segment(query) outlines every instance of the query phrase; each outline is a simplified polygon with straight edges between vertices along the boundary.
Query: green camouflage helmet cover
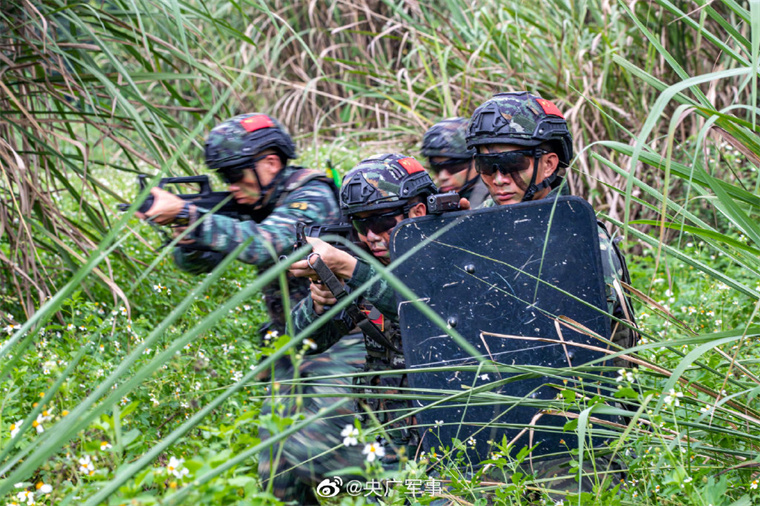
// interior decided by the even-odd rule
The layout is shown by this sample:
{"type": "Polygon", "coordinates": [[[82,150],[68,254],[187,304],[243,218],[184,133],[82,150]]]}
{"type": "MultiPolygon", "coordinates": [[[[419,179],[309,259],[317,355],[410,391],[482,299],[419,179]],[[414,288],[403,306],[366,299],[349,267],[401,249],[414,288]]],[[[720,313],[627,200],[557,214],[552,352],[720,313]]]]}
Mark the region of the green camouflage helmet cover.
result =
{"type": "Polygon", "coordinates": [[[419,162],[414,158],[399,154],[380,154],[362,161],[345,175],[341,189],[341,209],[344,215],[348,216],[363,212],[405,207],[410,199],[417,196],[425,196],[438,192],[435,184],[419,162]]]}
{"type": "Polygon", "coordinates": [[[435,157],[444,157],[463,160],[470,159],[475,155],[476,151],[474,148],[468,148],[466,138],[468,119],[461,117],[455,117],[442,120],[431,127],[423,136],[421,152],[423,156],[428,158],[435,157]]]}
{"type": "Polygon", "coordinates": [[[283,126],[275,119],[265,114],[257,113],[251,113],[236,116],[221,123],[212,129],[205,142],[205,160],[210,169],[235,168],[246,168],[251,165],[251,161],[261,152],[270,148],[278,150],[284,163],[289,159],[296,158],[295,146],[291,138],[283,126]]]}
{"type": "Polygon", "coordinates": [[[477,108],[470,120],[466,138],[468,147],[472,148],[485,144],[508,144],[529,147],[535,147],[547,142],[554,146],[562,166],[568,166],[573,156],[572,139],[566,121],[558,108],[550,101],[527,92],[511,92],[497,94],[477,108]]]}

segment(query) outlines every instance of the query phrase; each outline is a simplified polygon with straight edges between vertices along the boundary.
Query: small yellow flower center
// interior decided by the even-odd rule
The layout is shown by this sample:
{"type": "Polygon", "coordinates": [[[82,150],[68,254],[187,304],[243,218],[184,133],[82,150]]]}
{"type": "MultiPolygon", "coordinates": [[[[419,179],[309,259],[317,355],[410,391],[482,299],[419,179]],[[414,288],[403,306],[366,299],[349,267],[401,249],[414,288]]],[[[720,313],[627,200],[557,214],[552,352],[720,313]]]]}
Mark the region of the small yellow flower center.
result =
{"type": "Polygon", "coordinates": [[[175,481],[173,481],[169,483],[170,488],[175,489],[177,488],[177,482],[175,481]]]}
{"type": "Polygon", "coordinates": [[[10,430],[12,431],[16,429],[16,425],[15,423],[10,425],[10,430]]]}
{"type": "Polygon", "coordinates": [[[32,423],[32,426],[36,428],[39,424],[40,423],[36,420],[35,419],[32,423]]]}
{"type": "Polygon", "coordinates": [[[67,410],[63,410],[65,411],[62,411],[61,415],[63,416],[67,416],[69,413],[69,411],[67,410]]]}
{"type": "Polygon", "coordinates": [[[44,484],[41,480],[40,482],[37,482],[37,484],[35,486],[37,490],[41,489],[44,484]]]}

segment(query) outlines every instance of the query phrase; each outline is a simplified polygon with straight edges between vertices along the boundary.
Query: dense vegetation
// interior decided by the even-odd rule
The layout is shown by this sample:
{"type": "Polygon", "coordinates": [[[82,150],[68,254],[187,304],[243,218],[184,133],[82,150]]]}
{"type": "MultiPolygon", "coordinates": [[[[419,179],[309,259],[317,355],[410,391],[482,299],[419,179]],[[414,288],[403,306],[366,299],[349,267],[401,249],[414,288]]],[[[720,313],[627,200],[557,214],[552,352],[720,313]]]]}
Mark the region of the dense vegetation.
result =
{"type": "MultiPolygon", "coordinates": [[[[578,153],[568,178],[573,192],[586,197],[623,238],[630,259],[642,337],[635,370],[593,400],[567,388],[550,408],[595,415],[620,398],[634,404],[627,426],[594,428],[614,437],[610,448],[630,471],[621,490],[599,489],[597,497],[569,498],[575,504],[759,504],[760,344],[756,319],[760,301],[760,242],[758,180],[757,76],[760,59],[760,3],[710,2],[517,2],[445,0],[434,9],[409,1],[290,2],[106,1],[33,0],[0,6],[0,388],[0,496],[6,503],[47,504],[258,504],[272,500],[256,478],[255,456],[307,421],[259,413],[268,385],[256,381],[257,374],[284,353],[300,354],[300,338],[259,342],[253,337],[265,314],[257,291],[286,266],[260,273],[231,259],[208,277],[196,278],[177,272],[153,231],[115,207],[136,197],[135,176],[202,173],[202,138],[213,123],[239,112],[262,110],[284,120],[299,142],[304,166],[323,167],[329,158],[343,171],[369,153],[393,149],[415,154],[424,129],[442,117],[468,114],[495,91],[529,89],[555,101],[566,112],[578,153]],[[262,445],[256,434],[260,425],[279,435],[262,445]]],[[[391,477],[402,482],[430,479],[429,463],[461,504],[478,503],[488,489],[504,504],[523,504],[540,483],[514,471],[519,459],[506,450],[489,461],[492,473],[462,473],[455,445],[439,455],[408,462],[391,477]],[[492,483],[493,470],[503,471],[503,479],[492,483]]],[[[363,426],[359,439],[370,440],[377,429],[363,426]]],[[[363,498],[342,497],[340,504],[363,504],[363,498]]],[[[400,487],[392,501],[403,505],[406,490],[400,487]]],[[[378,477],[380,470],[370,462],[367,476],[378,477]]]]}

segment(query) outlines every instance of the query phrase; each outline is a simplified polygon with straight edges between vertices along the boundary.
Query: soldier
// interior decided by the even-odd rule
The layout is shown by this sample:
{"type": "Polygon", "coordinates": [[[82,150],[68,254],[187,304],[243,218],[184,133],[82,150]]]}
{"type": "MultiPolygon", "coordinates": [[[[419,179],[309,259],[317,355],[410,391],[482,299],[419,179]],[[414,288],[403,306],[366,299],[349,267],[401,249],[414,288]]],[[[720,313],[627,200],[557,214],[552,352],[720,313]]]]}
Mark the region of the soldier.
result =
{"type": "MultiPolygon", "coordinates": [[[[560,172],[569,165],[573,155],[572,138],[563,115],[553,103],[527,92],[498,93],[476,109],[470,121],[467,134],[467,147],[476,149],[475,166],[489,190],[490,196],[481,207],[512,204],[556,196],[564,189],[560,172]]],[[[598,221],[599,237],[608,307],[611,318],[611,341],[623,349],[634,346],[637,334],[631,329],[635,325],[631,303],[622,291],[620,280],[629,281],[625,260],[602,223],[598,221]],[[629,325],[624,325],[619,322],[624,320],[629,325]]],[[[538,476],[567,475],[566,460],[542,466],[538,476]]],[[[554,488],[573,488],[572,479],[549,484],[554,488]]],[[[616,358],[614,364],[621,367],[628,365],[624,359],[616,358]]],[[[584,483],[585,490],[590,491],[589,483],[584,483]]]]}
{"type": "MultiPolygon", "coordinates": [[[[514,93],[499,93],[476,109],[470,122],[467,134],[467,147],[478,149],[475,158],[475,166],[489,190],[491,196],[481,206],[508,205],[558,195],[563,188],[560,172],[569,165],[573,155],[572,138],[564,118],[558,108],[551,102],[526,92],[514,93]]],[[[619,280],[627,278],[627,269],[623,258],[603,224],[599,221],[599,236],[602,255],[609,312],[618,319],[633,322],[632,310],[628,301],[621,291],[619,280]]],[[[613,319],[612,341],[624,349],[634,345],[634,334],[630,327],[621,324],[613,319]]],[[[617,359],[615,365],[626,365],[625,361],[617,359]]]]}
{"type": "MultiPolygon", "coordinates": [[[[336,191],[330,179],[317,171],[287,165],[288,160],[296,158],[293,141],[279,122],[266,114],[252,113],[237,116],[219,124],[210,132],[205,144],[205,161],[210,168],[217,171],[238,203],[250,205],[253,220],[243,221],[220,215],[208,215],[174,251],[174,259],[179,268],[196,274],[210,271],[227,254],[250,237],[255,238],[238,258],[244,262],[254,264],[263,269],[271,266],[278,255],[291,251],[295,240],[295,223],[319,224],[336,221],[338,217],[336,191]]],[[[150,191],[155,200],[153,205],[145,214],[137,213],[140,218],[149,218],[160,224],[170,224],[180,219],[193,223],[211,211],[200,208],[162,189],[154,188],[150,191]]],[[[265,301],[271,321],[265,328],[282,332],[286,328],[279,283],[273,283],[264,290],[265,301]]],[[[308,294],[308,283],[292,277],[289,281],[289,294],[293,305],[308,294]]],[[[184,229],[175,229],[175,235],[184,229]]]]}
{"type": "MultiPolygon", "coordinates": [[[[383,465],[395,465],[403,455],[413,454],[419,442],[419,436],[411,421],[402,416],[410,407],[409,401],[367,397],[358,401],[352,410],[343,410],[304,429],[286,441],[275,474],[271,470],[272,461],[268,452],[262,455],[259,464],[260,477],[267,479],[273,474],[273,493],[282,501],[296,500],[300,504],[318,504],[311,488],[326,476],[352,466],[363,466],[365,457],[359,448],[343,446],[341,432],[357,418],[364,420],[369,409],[382,424],[402,417],[385,428],[386,438],[373,448],[383,465]]],[[[341,193],[341,211],[353,224],[361,240],[382,264],[389,264],[389,237],[394,227],[404,218],[424,216],[426,211],[425,197],[437,191],[433,181],[420,164],[413,158],[397,154],[386,154],[363,160],[344,177],[341,193]]],[[[351,331],[355,323],[343,313],[323,326],[311,336],[315,348],[309,352],[322,354],[307,360],[299,370],[299,376],[333,375],[343,372],[404,370],[405,365],[395,306],[395,294],[385,280],[373,284],[357,304],[374,329],[361,325],[366,353],[359,347],[350,350],[334,345],[351,331]]],[[[376,270],[367,263],[318,239],[309,239],[314,252],[349,289],[355,289],[374,276],[376,270]]],[[[323,314],[326,306],[337,303],[335,298],[322,284],[312,283],[310,296],[300,302],[293,312],[295,331],[303,330],[323,314]]],[[[311,414],[352,392],[349,379],[319,380],[319,385],[305,387],[309,394],[332,395],[310,398],[304,407],[305,414],[311,414]]],[[[407,374],[362,376],[355,378],[353,384],[365,387],[357,391],[369,394],[398,393],[400,388],[408,388],[407,374]]],[[[310,265],[311,258],[294,264],[290,270],[297,276],[316,277],[310,265]]],[[[268,433],[261,431],[262,441],[268,433]]],[[[290,392],[286,387],[281,393],[290,392]]]]}
{"type": "Polygon", "coordinates": [[[468,122],[467,118],[457,117],[444,120],[432,126],[423,137],[421,153],[428,159],[430,171],[440,192],[457,191],[461,197],[468,199],[473,208],[478,207],[488,196],[488,190],[475,169],[473,157],[477,150],[467,147],[465,138],[468,122]]]}

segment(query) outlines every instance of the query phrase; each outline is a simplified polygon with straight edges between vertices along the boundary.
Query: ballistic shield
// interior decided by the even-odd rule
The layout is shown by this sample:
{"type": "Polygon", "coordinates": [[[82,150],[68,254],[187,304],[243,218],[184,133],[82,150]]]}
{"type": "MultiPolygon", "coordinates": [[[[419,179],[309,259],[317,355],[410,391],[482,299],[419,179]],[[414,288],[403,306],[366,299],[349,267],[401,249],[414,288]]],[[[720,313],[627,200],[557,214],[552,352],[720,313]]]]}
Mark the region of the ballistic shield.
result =
{"type": "MultiPolygon", "coordinates": [[[[609,340],[610,331],[596,218],[591,207],[581,198],[564,196],[519,204],[405,220],[394,229],[391,241],[391,255],[393,259],[414,248],[420,248],[411,259],[394,268],[394,273],[423,301],[478,350],[484,363],[470,356],[454,340],[420,312],[410,301],[400,301],[399,314],[407,369],[421,371],[409,373],[409,384],[423,400],[415,401],[420,408],[437,398],[426,394],[443,390],[459,396],[415,415],[423,426],[433,428],[423,439],[424,451],[459,440],[482,461],[493,451],[493,442],[515,441],[515,449],[537,445],[533,455],[561,452],[578,446],[573,432],[563,432],[563,426],[569,421],[559,400],[551,413],[537,408],[556,398],[562,387],[585,389],[582,394],[592,399],[599,385],[578,382],[581,371],[557,375],[558,368],[575,367],[604,357],[605,353],[582,346],[606,347],[594,334],[609,340]],[[584,328],[571,325],[566,322],[576,322],[584,328]]],[[[606,365],[603,359],[593,367],[606,365]]]]}

